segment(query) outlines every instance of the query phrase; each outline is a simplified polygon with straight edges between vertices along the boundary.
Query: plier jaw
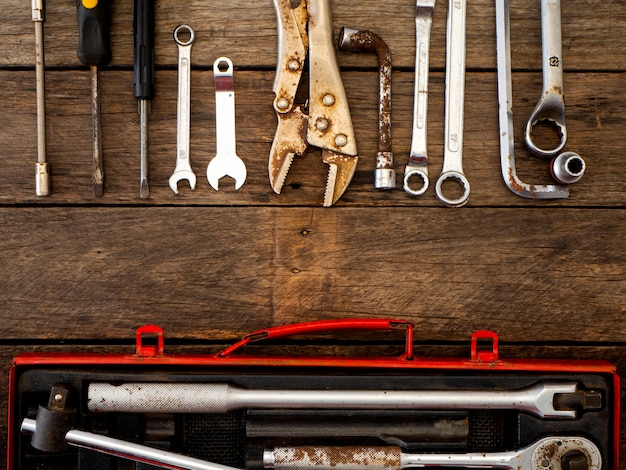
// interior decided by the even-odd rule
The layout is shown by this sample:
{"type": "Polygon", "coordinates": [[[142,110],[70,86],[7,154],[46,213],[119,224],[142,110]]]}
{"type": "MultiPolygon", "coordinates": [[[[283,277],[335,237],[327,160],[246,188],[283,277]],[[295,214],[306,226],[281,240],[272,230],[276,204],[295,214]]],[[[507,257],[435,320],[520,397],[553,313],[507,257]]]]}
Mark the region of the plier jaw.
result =
{"type": "Polygon", "coordinates": [[[276,193],[280,193],[295,155],[302,155],[310,146],[322,149],[322,160],[330,166],[324,198],[324,207],[334,204],[345,191],[354,174],[358,158],[354,133],[347,99],[337,63],[332,35],[332,24],[330,12],[330,0],[302,0],[297,7],[292,8],[290,0],[274,0],[278,19],[279,54],[274,89],[274,107],[279,121],[269,158],[269,174],[272,187],[276,193]],[[301,82],[304,64],[307,54],[309,59],[309,98],[306,106],[295,104],[296,94],[301,82]]]}

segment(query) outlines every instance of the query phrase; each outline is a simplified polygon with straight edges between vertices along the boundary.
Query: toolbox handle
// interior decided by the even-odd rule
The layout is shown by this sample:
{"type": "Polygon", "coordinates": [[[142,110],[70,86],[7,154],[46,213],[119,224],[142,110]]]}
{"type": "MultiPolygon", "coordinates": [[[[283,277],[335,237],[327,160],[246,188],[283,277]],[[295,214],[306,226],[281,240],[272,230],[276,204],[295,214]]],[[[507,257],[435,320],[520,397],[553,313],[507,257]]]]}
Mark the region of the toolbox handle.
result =
{"type": "Polygon", "coordinates": [[[218,353],[216,357],[225,357],[240,349],[248,343],[268,339],[274,339],[287,337],[296,335],[345,330],[397,330],[402,329],[406,330],[404,359],[413,360],[413,324],[405,320],[393,319],[371,319],[349,318],[345,319],[322,320],[298,323],[268,328],[255,331],[244,336],[241,340],[218,353]]]}
{"type": "Polygon", "coordinates": [[[147,324],[136,329],[136,355],[143,357],[153,357],[159,355],[163,355],[164,351],[164,340],[163,329],[156,325],[147,324]],[[144,344],[143,339],[146,334],[157,335],[157,346],[144,344]]]}
{"type": "Polygon", "coordinates": [[[476,330],[471,337],[471,360],[478,362],[495,362],[499,360],[499,338],[497,333],[489,330],[476,330]],[[482,340],[491,340],[491,350],[478,350],[478,342],[482,340]]]}

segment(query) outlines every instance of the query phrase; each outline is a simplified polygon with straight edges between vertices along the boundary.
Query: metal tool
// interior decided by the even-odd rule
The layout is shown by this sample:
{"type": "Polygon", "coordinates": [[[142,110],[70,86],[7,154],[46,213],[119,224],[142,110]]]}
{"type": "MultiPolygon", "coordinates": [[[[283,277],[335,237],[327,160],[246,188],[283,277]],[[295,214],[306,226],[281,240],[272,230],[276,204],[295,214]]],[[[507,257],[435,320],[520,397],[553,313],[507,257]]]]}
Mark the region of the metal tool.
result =
{"type": "Polygon", "coordinates": [[[36,196],[46,196],[50,195],[50,184],[49,169],[47,161],[46,122],[45,91],[45,70],[44,47],[43,24],[45,20],[44,0],[32,0],[32,19],[35,25],[35,44],[36,58],[35,62],[36,80],[37,135],[36,191],[36,196]]]}
{"type": "MultiPolygon", "coordinates": [[[[235,470],[235,468],[171,452],[102,435],[79,430],[71,429],[61,436],[61,440],[65,441],[70,445],[125,459],[152,465],[162,468],[178,470],[235,470]]],[[[21,425],[21,431],[27,433],[36,433],[39,427],[36,420],[25,418],[21,425]]],[[[60,430],[53,429],[52,432],[60,430]]]]}
{"type": "Polygon", "coordinates": [[[543,88],[542,94],[526,125],[525,132],[525,142],[529,149],[538,155],[545,156],[553,156],[560,152],[566,144],[567,136],[565,121],[565,108],[563,96],[563,76],[562,53],[561,22],[561,9],[560,0],[541,0],[542,36],[542,54],[543,88]],[[540,148],[533,140],[533,129],[539,123],[547,123],[555,127],[559,135],[559,143],[555,148],[549,149],[540,148]]]}
{"type": "Polygon", "coordinates": [[[235,180],[235,189],[238,190],[244,184],[247,173],[245,164],[236,153],[235,110],[235,97],[232,61],[226,57],[220,57],[214,63],[213,67],[215,87],[216,113],[216,144],[217,150],[216,154],[207,166],[207,178],[209,183],[215,190],[219,190],[219,180],[225,176],[229,176],[235,180]]]}
{"type": "Polygon", "coordinates": [[[462,159],[464,118],[465,61],[466,51],[466,12],[467,0],[449,0],[447,24],[446,82],[445,101],[445,143],[443,169],[435,188],[438,199],[445,204],[452,207],[460,207],[467,203],[470,192],[470,185],[463,172],[462,159]],[[449,180],[454,180],[462,187],[462,194],[457,197],[449,197],[444,194],[443,183],[449,180]]]}
{"type": "Polygon", "coordinates": [[[412,140],[409,158],[404,174],[404,189],[409,195],[418,196],[424,194],[429,187],[427,145],[427,116],[428,92],[429,55],[432,20],[436,0],[417,0],[415,21],[416,29],[416,52],[414,106],[412,140]]]}
{"type": "Polygon", "coordinates": [[[169,179],[169,186],[175,194],[179,194],[177,185],[180,180],[188,180],[190,185],[191,190],[195,189],[196,181],[196,177],[191,167],[189,152],[190,118],[190,92],[191,84],[190,80],[191,68],[191,50],[195,35],[193,29],[187,25],[180,25],[174,29],[173,37],[178,47],[179,56],[178,59],[178,87],[177,110],[177,149],[176,164],[174,172],[169,179]],[[189,37],[185,39],[185,34],[189,37]]]}
{"type": "Polygon", "coordinates": [[[563,152],[554,158],[550,166],[553,179],[561,184],[571,184],[578,181],[582,178],[586,166],[584,160],[576,152],[563,152]]]}
{"type": "MultiPolygon", "coordinates": [[[[116,384],[93,382],[88,386],[88,407],[90,411],[103,412],[128,412],[147,413],[151,412],[222,413],[241,408],[267,408],[290,409],[304,408],[321,409],[415,409],[428,410],[513,409],[529,413],[542,418],[576,418],[578,409],[567,406],[560,409],[555,409],[555,400],[560,394],[574,395],[587,392],[578,392],[576,382],[558,383],[541,383],[528,388],[516,390],[316,390],[248,389],[221,383],[165,383],[143,382],[116,384]]],[[[581,404],[579,408],[598,406],[596,400],[586,405],[581,404]]],[[[602,397],[597,395],[601,406],[602,397]]]]}
{"type": "Polygon", "coordinates": [[[567,185],[541,185],[529,184],[521,181],[517,174],[515,162],[512,102],[511,59],[510,46],[510,33],[509,0],[495,0],[496,14],[497,63],[498,79],[498,91],[501,167],[502,175],[506,185],[512,192],[522,197],[543,199],[564,198],[568,197],[569,191],[567,185]]]}
{"type": "Polygon", "coordinates": [[[101,103],[99,83],[99,68],[109,63],[112,57],[110,42],[111,0],[77,0],[77,16],[79,33],[78,56],[82,63],[90,66],[91,76],[92,132],[93,160],[92,179],[94,196],[103,196],[104,178],[102,144],[101,113],[101,103]]]}
{"type": "Polygon", "coordinates": [[[400,447],[279,447],[272,450],[265,450],[263,455],[264,467],[279,470],[314,468],[318,470],[348,470],[358,468],[366,468],[370,470],[397,470],[405,468],[439,467],[494,468],[517,470],[568,470],[572,468],[569,463],[574,461],[579,464],[573,468],[584,468],[588,470],[601,470],[602,458],[599,450],[593,442],[583,437],[559,436],[551,436],[543,438],[531,445],[516,451],[468,453],[403,453],[400,447]]]}
{"type": "Polygon", "coordinates": [[[303,154],[309,146],[321,148],[322,160],[330,166],[324,196],[323,206],[332,206],[346,190],[354,174],[358,158],[355,138],[346,95],[337,63],[333,39],[330,0],[301,0],[298,6],[292,9],[291,0],[274,0],[278,21],[278,60],[273,91],[275,95],[274,106],[278,119],[278,125],[270,153],[269,164],[270,182],[275,193],[281,192],[294,156],[303,154]],[[308,106],[295,104],[297,90],[301,80],[307,51],[309,59],[309,93],[308,106]]]}
{"type": "Polygon", "coordinates": [[[396,184],[396,174],[393,163],[393,157],[391,141],[391,92],[392,66],[390,49],[381,37],[372,32],[346,28],[342,28],[339,35],[338,44],[342,50],[375,52],[378,58],[379,74],[379,127],[378,149],[376,157],[375,182],[375,188],[382,189],[394,189],[396,184]]]}
{"type": "Polygon", "coordinates": [[[148,172],[148,115],[150,111],[150,102],[154,97],[155,93],[154,82],[155,77],[154,66],[154,30],[155,26],[154,11],[155,0],[134,0],[134,95],[138,102],[140,118],[140,197],[146,199],[149,195],[148,172]]]}

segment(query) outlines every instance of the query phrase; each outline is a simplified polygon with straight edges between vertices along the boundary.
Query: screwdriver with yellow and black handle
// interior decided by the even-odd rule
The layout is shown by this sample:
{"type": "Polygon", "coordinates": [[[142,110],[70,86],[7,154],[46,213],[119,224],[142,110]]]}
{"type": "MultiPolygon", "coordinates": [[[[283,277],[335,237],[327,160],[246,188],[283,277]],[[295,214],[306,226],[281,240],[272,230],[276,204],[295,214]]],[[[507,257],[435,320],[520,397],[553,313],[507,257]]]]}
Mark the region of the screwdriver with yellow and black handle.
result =
{"type": "Polygon", "coordinates": [[[150,102],[154,97],[155,93],[154,50],[154,31],[155,27],[154,10],[154,0],[134,0],[134,95],[138,102],[140,118],[140,199],[149,197],[148,174],[148,115],[150,111],[150,102]]]}
{"type": "Polygon", "coordinates": [[[92,139],[93,149],[93,169],[92,174],[94,196],[102,196],[104,187],[104,177],[102,157],[102,140],[99,77],[99,67],[106,65],[110,62],[112,56],[110,42],[111,6],[111,0],[77,0],[77,17],[79,34],[78,57],[83,64],[90,65],[92,81],[91,86],[93,135],[92,139]]]}

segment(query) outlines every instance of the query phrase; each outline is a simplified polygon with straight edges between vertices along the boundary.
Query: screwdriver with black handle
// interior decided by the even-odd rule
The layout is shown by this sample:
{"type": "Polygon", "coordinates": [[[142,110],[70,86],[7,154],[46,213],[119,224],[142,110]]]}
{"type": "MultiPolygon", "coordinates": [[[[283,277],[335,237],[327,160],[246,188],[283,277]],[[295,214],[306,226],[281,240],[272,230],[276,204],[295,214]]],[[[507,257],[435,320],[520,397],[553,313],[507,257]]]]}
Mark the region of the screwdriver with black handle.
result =
{"type": "Polygon", "coordinates": [[[79,33],[78,57],[83,64],[90,65],[92,81],[91,86],[93,135],[92,139],[93,149],[93,169],[92,174],[94,196],[102,196],[104,187],[104,177],[102,157],[102,139],[99,80],[99,67],[106,65],[110,62],[112,56],[110,42],[111,6],[111,0],[77,0],[77,17],[79,33]]]}
{"type": "Polygon", "coordinates": [[[134,95],[138,102],[140,118],[140,199],[149,197],[148,174],[148,115],[150,111],[150,102],[155,96],[154,73],[154,0],[134,0],[134,95]]]}

